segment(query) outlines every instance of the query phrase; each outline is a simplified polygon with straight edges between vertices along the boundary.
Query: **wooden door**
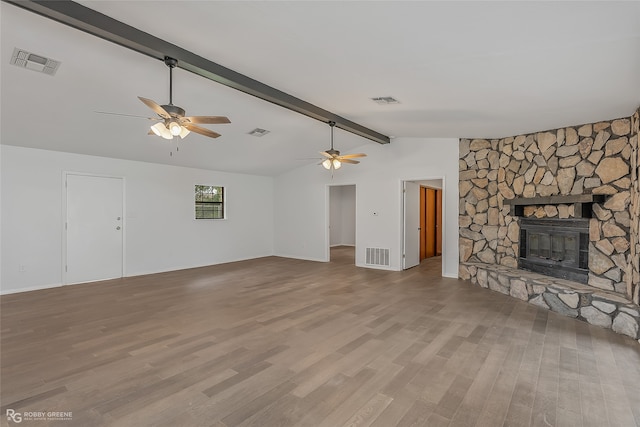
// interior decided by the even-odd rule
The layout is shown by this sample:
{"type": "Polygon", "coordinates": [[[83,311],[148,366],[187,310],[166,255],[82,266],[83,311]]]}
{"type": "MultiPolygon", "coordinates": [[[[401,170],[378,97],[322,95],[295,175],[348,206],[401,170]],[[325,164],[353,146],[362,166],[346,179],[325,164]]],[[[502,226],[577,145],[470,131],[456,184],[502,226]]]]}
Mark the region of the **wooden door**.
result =
{"type": "Polygon", "coordinates": [[[436,255],[436,189],[426,188],[426,198],[425,209],[426,213],[425,218],[426,229],[425,256],[428,257],[432,257],[436,255]]]}
{"type": "Polygon", "coordinates": [[[440,256],[442,253],[442,225],[443,221],[442,214],[442,190],[429,188],[425,187],[421,187],[420,192],[420,260],[434,256],[440,256]]]}

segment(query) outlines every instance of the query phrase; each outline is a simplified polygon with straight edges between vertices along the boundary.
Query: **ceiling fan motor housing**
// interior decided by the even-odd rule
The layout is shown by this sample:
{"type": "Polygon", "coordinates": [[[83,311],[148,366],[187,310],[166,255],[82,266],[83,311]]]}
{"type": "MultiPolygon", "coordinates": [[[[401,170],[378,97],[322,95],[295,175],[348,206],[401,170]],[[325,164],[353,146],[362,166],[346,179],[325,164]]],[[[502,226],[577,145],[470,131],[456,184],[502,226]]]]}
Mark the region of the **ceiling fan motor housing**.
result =
{"type": "Polygon", "coordinates": [[[179,118],[184,117],[186,112],[183,108],[170,104],[168,105],[161,105],[162,108],[173,117],[175,117],[179,118]]]}

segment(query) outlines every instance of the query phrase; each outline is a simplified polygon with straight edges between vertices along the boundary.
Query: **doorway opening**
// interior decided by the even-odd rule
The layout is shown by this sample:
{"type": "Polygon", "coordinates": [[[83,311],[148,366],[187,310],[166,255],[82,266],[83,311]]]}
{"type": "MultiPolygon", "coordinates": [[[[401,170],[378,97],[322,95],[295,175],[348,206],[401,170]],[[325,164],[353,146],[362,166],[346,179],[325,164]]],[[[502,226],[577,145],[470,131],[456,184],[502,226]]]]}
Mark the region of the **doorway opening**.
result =
{"type": "Polygon", "coordinates": [[[329,188],[329,216],[328,239],[328,261],[338,257],[343,261],[347,258],[352,259],[352,263],[355,264],[356,237],[356,185],[331,185],[329,188]]]}
{"type": "MultiPolygon", "coordinates": [[[[443,225],[444,221],[443,210],[443,178],[407,181],[403,181],[403,223],[404,227],[403,270],[419,265],[425,260],[437,257],[441,264],[441,257],[443,250],[443,225]]],[[[433,265],[433,260],[428,264],[433,265]]]]}

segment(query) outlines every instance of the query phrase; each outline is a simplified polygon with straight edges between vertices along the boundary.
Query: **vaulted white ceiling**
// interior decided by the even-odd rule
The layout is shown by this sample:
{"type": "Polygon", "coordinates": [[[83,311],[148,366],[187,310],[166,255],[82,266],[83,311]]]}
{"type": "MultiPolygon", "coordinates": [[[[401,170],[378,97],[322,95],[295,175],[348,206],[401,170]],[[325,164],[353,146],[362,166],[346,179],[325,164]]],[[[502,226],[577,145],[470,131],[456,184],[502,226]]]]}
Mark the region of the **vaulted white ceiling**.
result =
{"type": "MultiPolygon", "coordinates": [[[[86,6],[378,132],[395,137],[499,137],[628,116],[640,105],[640,2],[541,2],[261,1],[81,1],[86,6]],[[369,98],[392,95],[401,102],[394,105],[378,105],[369,98]]],[[[174,103],[186,109],[188,115],[226,115],[232,124],[206,126],[224,135],[214,140],[193,133],[180,143],[180,151],[170,157],[171,143],[146,133],[151,122],[140,118],[101,114],[97,111],[149,116],[150,111],[135,97],[144,96],[162,104],[168,102],[168,68],[161,62],[6,3],[1,3],[1,143],[6,144],[243,173],[274,175],[312,162],[329,144],[329,126],[177,68],[174,74],[174,103]],[[58,73],[52,77],[8,64],[15,46],[62,62],[58,73]],[[272,131],[260,139],[246,134],[257,127],[272,131]]],[[[337,129],[334,143],[342,152],[363,151],[373,142],[337,129]]]]}

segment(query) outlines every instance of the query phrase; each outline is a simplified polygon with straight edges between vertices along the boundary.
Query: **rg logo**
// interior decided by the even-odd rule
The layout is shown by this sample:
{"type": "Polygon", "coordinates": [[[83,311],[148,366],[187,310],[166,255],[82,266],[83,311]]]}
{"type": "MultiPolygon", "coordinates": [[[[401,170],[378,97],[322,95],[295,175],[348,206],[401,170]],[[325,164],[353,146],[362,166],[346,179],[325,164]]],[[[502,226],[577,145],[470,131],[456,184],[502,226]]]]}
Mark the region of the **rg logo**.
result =
{"type": "Polygon", "coordinates": [[[22,414],[12,409],[7,409],[6,412],[7,419],[16,423],[21,423],[22,421],[22,414]]]}

